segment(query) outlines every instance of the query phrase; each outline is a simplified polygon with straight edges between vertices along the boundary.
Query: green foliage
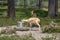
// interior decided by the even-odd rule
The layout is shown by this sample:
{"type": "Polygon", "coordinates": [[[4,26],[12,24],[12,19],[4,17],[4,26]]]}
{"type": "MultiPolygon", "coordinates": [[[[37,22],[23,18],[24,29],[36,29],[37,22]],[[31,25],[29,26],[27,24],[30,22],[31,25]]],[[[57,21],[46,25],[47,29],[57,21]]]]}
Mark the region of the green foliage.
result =
{"type": "Polygon", "coordinates": [[[7,6],[5,5],[8,5],[8,2],[7,1],[3,2],[5,1],[1,1],[0,3],[1,7],[3,5],[7,6]]]}
{"type": "Polygon", "coordinates": [[[0,22],[0,26],[3,26],[14,25],[17,23],[18,19],[14,19],[12,20],[8,18],[0,18],[1,19],[0,22]],[[17,20],[17,21],[16,22],[16,20],[17,20]]]}
{"type": "Polygon", "coordinates": [[[53,37],[49,37],[51,38],[48,37],[46,38],[42,38],[42,40],[53,40],[53,37]]]}
{"type": "Polygon", "coordinates": [[[36,13],[37,17],[47,17],[48,14],[47,11],[35,9],[36,8],[16,8],[16,15],[17,19],[18,17],[22,19],[25,18],[27,18],[31,17],[31,12],[32,10],[36,13]]]}
{"type": "Polygon", "coordinates": [[[26,12],[25,13],[25,15],[31,15],[31,11],[33,10],[36,14],[38,17],[46,17],[48,14],[48,12],[46,11],[33,8],[19,8],[21,9],[16,9],[16,11],[26,12]]]}
{"type": "Polygon", "coordinates": [[[0,37],[0,40],[36,40],[32,37],[30,37],[26,35],[24,36],[20,36],[22,37],[16,36],[12,36],[10,37],[6,36],[0,37]]]}
{"type": "Polygon", "coordinates": [[[43,32],[43,33],[47,32],[48,33],[60,33],[60,28],[49,28],[47,31],[46,28],[43,32]]]}
{"type": "Polygon", "coordinates": [[[36,13],[38,17],[47,17],[48,13],[47,11],[41,10],[35,10],[35,14],[36,13]]]}
{"type": "Polygon", "coordinates": [[[0,34],[6,34],[6,31],[4,30],[2,30],[0,34]]]}
{"type": "Polygon", "coordinates": [[[0,12],[3,12],[8,10],[9,9],[4,9],[0,8],[0,12]]]}
{"type": "Polygon", "coordinates": [[[40,24],[42,25],[40,26],[49,25],[49,23],[53,20],[55,20],[47,17],[43,17],[45,18],[40,18],[41,20],[40,24]]]}

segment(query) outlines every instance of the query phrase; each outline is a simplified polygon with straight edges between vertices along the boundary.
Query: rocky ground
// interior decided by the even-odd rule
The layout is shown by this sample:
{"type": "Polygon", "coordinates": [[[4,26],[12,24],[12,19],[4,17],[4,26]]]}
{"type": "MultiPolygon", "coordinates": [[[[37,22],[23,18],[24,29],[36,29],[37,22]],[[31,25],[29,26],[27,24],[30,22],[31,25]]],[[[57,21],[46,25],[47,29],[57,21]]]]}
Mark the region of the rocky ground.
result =
{"type": "MultiPolygon", "coordinates": [[[[36,40],[42,40],[41,38],[52,37],[55,38],[56,37],[56,39],[55,40],[60,40],[60,33],[51,33],[50,35],[49,33],[43,33],[39,31],[38,28],[33,28],[33,30],[28,30],[28,31],[16,31],[16,35],[23,36],[23,35],[28,35],[31,34],[36,40]]],[[[6,27],[0,27],[0,32],[2,29],[5,29],[6,27]]],[[[1,36],[4,36],[4,35],[1,35],[1,36]]],[[[14,27],[16,27],[15,25],[14,27]]],[[[11,34],[14,35],[14,34],[11,34]]],[[[11,35],[8,35],[11,36],[11,35]]],[[[11,26],[12,27],[12,26],[11,26]]],[[[54,39],[53,40],[54,40],[54,39]]]]}

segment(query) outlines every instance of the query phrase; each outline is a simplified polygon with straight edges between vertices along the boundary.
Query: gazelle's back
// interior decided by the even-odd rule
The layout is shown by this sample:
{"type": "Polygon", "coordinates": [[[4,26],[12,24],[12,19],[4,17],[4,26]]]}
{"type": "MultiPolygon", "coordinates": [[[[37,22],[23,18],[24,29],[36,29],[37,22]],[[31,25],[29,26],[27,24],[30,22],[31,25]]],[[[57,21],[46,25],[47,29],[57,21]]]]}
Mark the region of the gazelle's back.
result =
{"type": "Polygon", "coordinates": [[[38,18],[32,17],[34,18],[29,18],[29,22],[30,21],[40,22],[40,19],[38,18]]]}

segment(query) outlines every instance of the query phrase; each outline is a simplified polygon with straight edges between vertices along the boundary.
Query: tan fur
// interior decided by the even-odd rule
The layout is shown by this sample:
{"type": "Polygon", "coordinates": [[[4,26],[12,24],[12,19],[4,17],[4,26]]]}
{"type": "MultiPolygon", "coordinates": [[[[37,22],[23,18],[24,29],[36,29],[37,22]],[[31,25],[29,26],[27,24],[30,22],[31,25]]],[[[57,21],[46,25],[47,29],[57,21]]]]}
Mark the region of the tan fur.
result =
{"type": "Polygon", "coordinates": [[[33,25],[31,23],[33,23],[39,26],[39,30],[40,28],[40,23],[39,25],[40,19],[39,18],[33,17],[28,19],[23,19],[22,21],[30,23],[30,26],[33,25]]]}
{"type": "Polygon", "coordinates": [[[38,22],[39,24],[40,20],[41,19],[33,17],[28,19],[24,19],[21,21],[28,22],[38,22]]]}

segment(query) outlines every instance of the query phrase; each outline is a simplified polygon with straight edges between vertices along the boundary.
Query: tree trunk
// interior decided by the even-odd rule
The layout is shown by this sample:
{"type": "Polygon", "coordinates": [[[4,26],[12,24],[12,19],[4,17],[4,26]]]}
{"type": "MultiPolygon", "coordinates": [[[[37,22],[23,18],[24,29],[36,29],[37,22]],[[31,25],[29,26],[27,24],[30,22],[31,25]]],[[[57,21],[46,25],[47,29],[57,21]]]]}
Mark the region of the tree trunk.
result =
{"type": "Polygon", "coordinates": [[[24,8],[28,7],[27,6],[27,0],[24,0],[24,8]]]}
{"type": "Polygon", "coordinates": [[[8,17],[12,19],[13,18],[15,17],[15,9],[14,4],[14,0],[8,0],[8,17]]]}
{"type": "Polygon", "coordinates": [[[58,10],[58,0],[49,0],[48,11],[48,16],[52,18],[55,18],[57,16],[58,10]]]}
{"type": "Polygon", "coordinates": [[[42,0],[39,0],[38,3],[38,8],[40,9],[42,6],[42,0]]]}

